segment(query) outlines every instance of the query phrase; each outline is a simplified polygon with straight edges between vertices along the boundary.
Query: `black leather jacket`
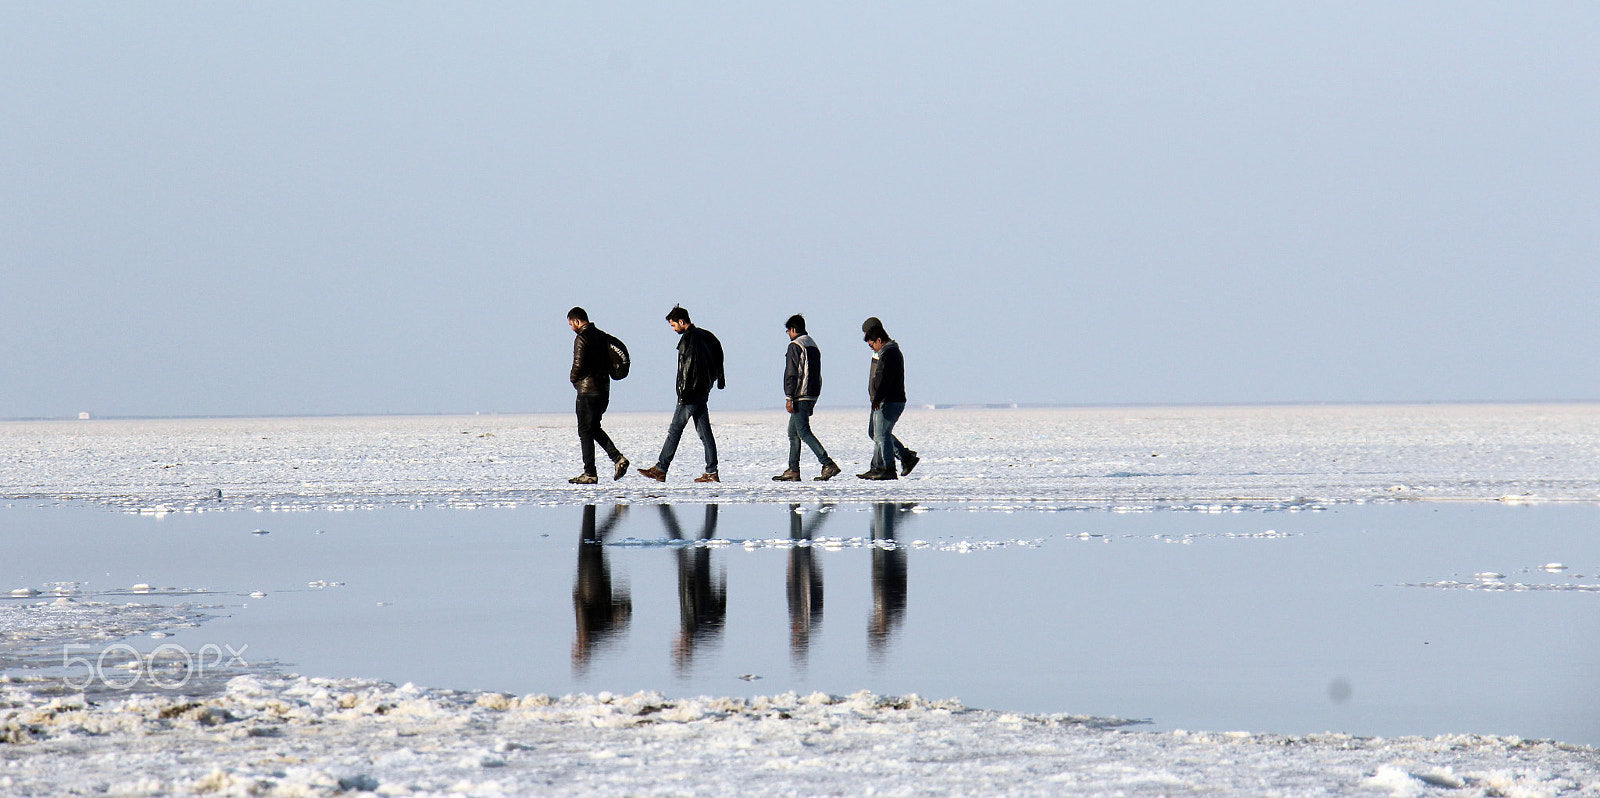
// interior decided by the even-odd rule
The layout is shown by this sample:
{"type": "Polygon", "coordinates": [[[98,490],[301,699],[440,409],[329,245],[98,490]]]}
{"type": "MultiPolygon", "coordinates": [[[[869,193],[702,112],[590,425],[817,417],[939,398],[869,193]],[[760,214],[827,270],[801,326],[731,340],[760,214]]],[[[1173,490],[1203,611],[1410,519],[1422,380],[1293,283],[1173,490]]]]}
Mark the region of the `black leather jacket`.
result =
{"type": "Polygon", "coordinates": [[[610,356],[608,350],[607,336],[590,322],[578,332],[575,338],[570,379],[578,394],[608,396],[610,387],[610,356]]]}
{"type": "Polygon", "coordinates": [[[681,335],[678,347],[677,393],[680,404],[705,402],[714,383],[718,389],[725,388],[725,378],[723,366],[723,350],[719,340],[710,332],[692,325],[681,335]]]}

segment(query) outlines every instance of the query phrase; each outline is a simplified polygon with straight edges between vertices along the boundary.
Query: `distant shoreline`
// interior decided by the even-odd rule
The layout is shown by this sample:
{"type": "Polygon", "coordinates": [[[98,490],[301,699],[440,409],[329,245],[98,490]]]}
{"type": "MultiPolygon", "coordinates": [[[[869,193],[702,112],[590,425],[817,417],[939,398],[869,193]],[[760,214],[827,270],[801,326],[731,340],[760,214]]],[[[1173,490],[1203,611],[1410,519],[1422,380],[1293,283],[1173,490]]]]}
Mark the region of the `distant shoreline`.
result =
{"type": "MultiPolygon", "coordinates": [[[[926,410],[1140,409],[1151,408],[1165,409],[1203,408],[1382,407],[1566,406],[1597,405],[1600,399],[1453,400],[1327,400],[1240,402],[1219,401],[1211,402],[1051,403],[1047,402],[909,403],[907,409],[926,410]]],[[[116,415],[8,417],[0,418],[0,423],[108,421],[244,420],[257,419],[461,418],[571,415],[570,407],[556,410],[400,412],[299,413],[253,414],[116,415]]],[[[783,412],[781,404],[761,407],[713,408],[726,413],[783,412]]],[[[817,411],[868,410],[866,404],[825,404],[817,406],[817,411]]],[[[666,413],[666,408],[636,409],[613,408],[610,412],[618,414],[666,413]]]]}

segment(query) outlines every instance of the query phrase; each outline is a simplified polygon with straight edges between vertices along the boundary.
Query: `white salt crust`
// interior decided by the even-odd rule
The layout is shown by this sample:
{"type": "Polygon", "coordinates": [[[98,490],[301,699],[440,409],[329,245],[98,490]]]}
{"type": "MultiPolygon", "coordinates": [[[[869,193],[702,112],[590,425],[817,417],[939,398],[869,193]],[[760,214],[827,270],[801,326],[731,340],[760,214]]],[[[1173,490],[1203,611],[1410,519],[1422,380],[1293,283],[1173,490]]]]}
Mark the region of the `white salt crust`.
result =
{"type": "Polygon", "coordinates": [[[1291,737],[1239,733],[1145,732],[1126,730],[1124,721],[1058,715],[1028,716],[968,709],[955,702],[870,695],[667,699],[658,694],[551,696],[453,692],[364,681],[246,675],[232,679],[221,694],[208,698],[143,695],[92,703],[81,697],[38,698],[14,687],[0,694],[0,790],[17,797],[76,794],[264,796],[393,795],[975,795],[1171,795],[1175,794],[1556,796],[1600,793],[1600,764],[1593,749],[1541,741],[1477,736],[1371,739],[1332,734],[1291,737]]]}
{"type": "MultiPolygon", "coordinates": [[[[720,453],[720,484],[693,483],[704,467],[699,439],[685,435],[665,484],[630,471],[622,480],[577,487],[566,480],[581,471],[574,419],[569,415],[0,422],[0,500],[87,501],[155,513],[215,509],[344,509],[413,503],[453,506],[630,502],[725,502],[895,501],[1009,503],[1115,509],[1167,506],[1283,507],[1303,504],[1405,500],[1600,501],[1600,404],[990,409],[908,410],[896,431],[922,458],[912,475],[893,482],[857,480],[869,457],[865,410],[821,410],[812,425],[846,473],[827,482],[810,481],[819,469],[807,450],[799,483],[772,482],[786,461],[785,413],[711,411],[720,453]]],[[[655,462],[668,418],[666,413],[612,413],[604,422],[636,470],[655,462]]]]}

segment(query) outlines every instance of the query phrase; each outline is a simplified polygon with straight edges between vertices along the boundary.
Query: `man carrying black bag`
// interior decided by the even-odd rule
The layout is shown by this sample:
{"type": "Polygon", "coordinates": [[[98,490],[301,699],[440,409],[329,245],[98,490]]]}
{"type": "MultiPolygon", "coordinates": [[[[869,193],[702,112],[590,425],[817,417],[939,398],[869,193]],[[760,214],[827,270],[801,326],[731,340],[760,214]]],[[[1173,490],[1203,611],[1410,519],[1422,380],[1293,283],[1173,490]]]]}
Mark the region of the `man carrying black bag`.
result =
{"type": "Polygon", "coordinates": [[[618,341],[613,348],[613,339],[590,322],[584,308],[574,306],[568,313],[569,326],[576,334],[570,379],[577,392],[576,409],[578,431],[582,452],[584,473],[569,480],[572,484],[594,484],[598,482],[594,444],[599,443],[614,463],[614,481],[625,475],[630,464],[601,426],[601,419],[609,403],[610,382],[615,371],[613,349],[618,349],[623,360],[620,373],[626,375],[626,350],[618,341]]]}

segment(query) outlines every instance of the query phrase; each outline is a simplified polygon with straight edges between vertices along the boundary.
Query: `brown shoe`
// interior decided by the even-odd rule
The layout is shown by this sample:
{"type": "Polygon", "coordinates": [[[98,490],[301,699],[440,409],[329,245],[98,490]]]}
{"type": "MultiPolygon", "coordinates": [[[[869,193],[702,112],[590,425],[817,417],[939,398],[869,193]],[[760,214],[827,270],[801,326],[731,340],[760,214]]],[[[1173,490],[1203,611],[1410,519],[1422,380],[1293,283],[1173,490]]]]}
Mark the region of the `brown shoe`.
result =
{"type": "Polygon", "coordinates": [[[615,462],[614,477],[614,481],[619,480],[625,475],[631,462],[624,456],[619,456],[615,462]]]}
{"type": "Polygon", "coordinates": [[[638,473],[648,478],[653,479],[659,482],[666,482],[666,473],[654,466],[647,469],[638,469],[638,473]]]}
{"type": "Polygon", "coordinates": [[[596,484],[598,481],[597,476],[592,474],[582,474],[569,480],[569,483],[574,484],[596,484]]]}
{"type": "Polygon", "coordinates": [[[813,481],[826,481],[841,473],[841,469],[835,464],[831,463],[822,467],[821,474],[813,479],[813,481]]]}
{"type": "Polygon", "coordinates": [[[708,472],[693,480],[698,483],[716,483],[720,482],[719,475],[715,472],[708,472]]]}
{"type": "Polygon", "coordinates": [[[787,470],[781,474],[771,478],[773,481],[784,482],[796,482],[801,480],[801,476],[798,471],[787,470]]]}

